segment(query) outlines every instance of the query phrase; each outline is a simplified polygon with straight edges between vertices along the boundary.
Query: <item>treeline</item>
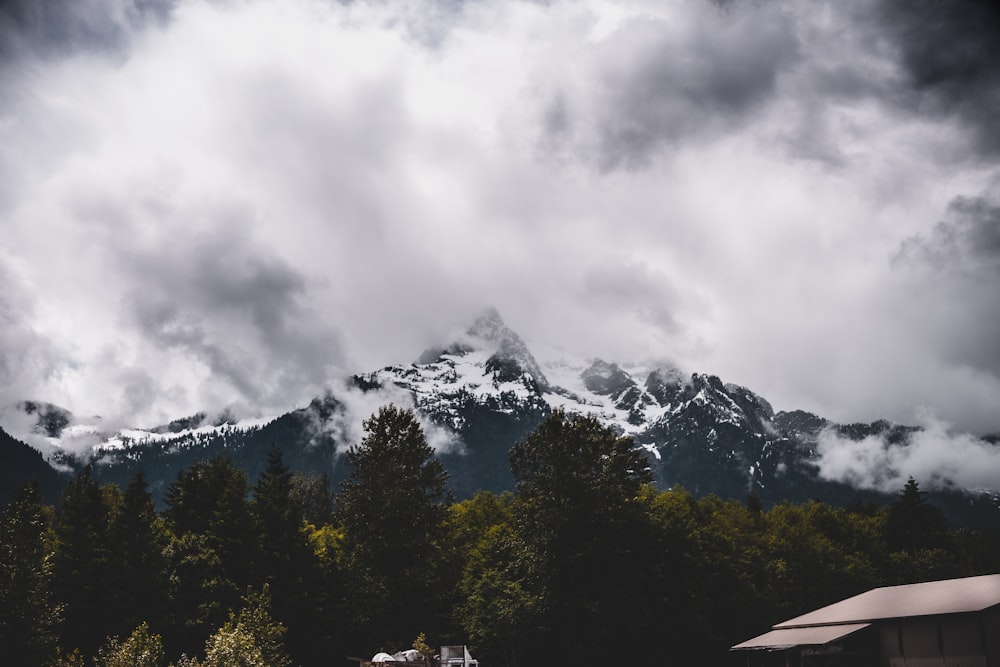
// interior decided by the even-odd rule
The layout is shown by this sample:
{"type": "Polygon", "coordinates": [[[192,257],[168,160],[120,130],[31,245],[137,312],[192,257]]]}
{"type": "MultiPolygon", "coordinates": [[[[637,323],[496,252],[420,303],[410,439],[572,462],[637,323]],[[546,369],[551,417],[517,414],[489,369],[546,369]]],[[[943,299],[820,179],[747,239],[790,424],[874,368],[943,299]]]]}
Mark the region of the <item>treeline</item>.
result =
{"type": "Polygon", "coordinates": [[[346,453],[349,476],[334,494],[324,477],[293,474],[274,447],[266,470],[253,483],[225,457],[198,462],[181,473],[168,491],[166,509],[158,513],[141,473],[124,488],[99,484],[86,468],[68,485],[57,508],[42,503],[36,486],[24,487],[0,516],[0,658],[5,664],[130,666],[337,665],[384,650],[467,642],[483,664],[514,667],[563,661],[599,665],[655,654],[661,663],[725,662],[727,647],[794,615],[876,586],[1000,571],[998,538],[966,530],[952,531],[911,479],[892,506],[835,508],[819,502],[778,505],[766,511],[753,496],[742,502],[694,497],[683,490],[655,491],[645,454],[592,419],[555,412],[509,454],[517,491],[500,495],[484,492],[455,504],[446,491],[447,476],[412,413],[389,406],[365,422],[366,437],[346,453]]]}

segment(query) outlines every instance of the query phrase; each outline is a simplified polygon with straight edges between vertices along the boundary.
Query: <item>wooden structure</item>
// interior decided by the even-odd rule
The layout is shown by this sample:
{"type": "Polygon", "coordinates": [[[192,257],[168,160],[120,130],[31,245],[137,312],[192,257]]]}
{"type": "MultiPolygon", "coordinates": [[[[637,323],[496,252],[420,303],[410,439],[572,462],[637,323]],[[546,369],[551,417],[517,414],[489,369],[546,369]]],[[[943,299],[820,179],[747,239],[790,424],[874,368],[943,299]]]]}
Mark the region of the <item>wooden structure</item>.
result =
{"type": "Polygon", "coordinates": [[[748,667],[792,667],[848,665],[863,667],[1000,667],[1000,574],[878,588],[775,625],[770,632],[733,646],[730,651],[741,653],[748,667]]]}

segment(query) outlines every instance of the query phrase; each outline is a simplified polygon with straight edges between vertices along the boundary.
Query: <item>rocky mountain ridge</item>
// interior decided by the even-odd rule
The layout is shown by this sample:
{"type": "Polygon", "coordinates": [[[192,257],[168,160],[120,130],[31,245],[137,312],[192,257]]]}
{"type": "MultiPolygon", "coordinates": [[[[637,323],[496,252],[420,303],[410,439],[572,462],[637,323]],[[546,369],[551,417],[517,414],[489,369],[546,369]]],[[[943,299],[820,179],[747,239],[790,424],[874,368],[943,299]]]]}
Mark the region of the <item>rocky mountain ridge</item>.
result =
{"type": "MultiPolygon", "coordinates": [[[[531,431],[551,409],[592,416],[647,450],[658,487],[683,486],[697,495],[713,493],[726,498],[744,498],[753,493],[765,503],[821,498],[840,504],[886,501],[886,495],[825,478],[819,473],[817,444],[822,433],[830,430],[851,441],[876,436],[903,443],[916,429],[881,421],[868,424],[838,425],[805,411],[775,412],[769,402],[749,389],[708,374],[686,374],[667,364],[640,366],[560,355],[540,362],[494,308],[483,313],[465,332],[441,347],[425,351],[414,363],[395,365],[357,376],[306,406],[277,417],[239,421],[225,414],[213,419],[201,413],[156,427],[103,433],[98,426],[77,423],[68,412],[36,402],[22,404],[22,412],[38,415],[34,436],[50,444],[49,462],[69,471],[91,460],[100,478],[123,482],[132,471],[143,468],[155,491],[165,489],[179,470],[197,459],[225,452],[244,467],[252,478],[259,470],[270,446],[280,446],[295,469],[326,473],[334,482],[343,477],[342,453],[360,435],[359,422],[377,405],[391,402],[409,404],[432,431],[459,498],[481,489],[500,491],[514,488],[506,457],[510,446],[531,431]],[[81,438],[93,440],[85,457],[76,456],[81,438]],[[62,446],[67,438],[77,438],[76,447],[62,446]]],[[[982,503],[982,499],[959,493],[954,503],[982,503]]]]}

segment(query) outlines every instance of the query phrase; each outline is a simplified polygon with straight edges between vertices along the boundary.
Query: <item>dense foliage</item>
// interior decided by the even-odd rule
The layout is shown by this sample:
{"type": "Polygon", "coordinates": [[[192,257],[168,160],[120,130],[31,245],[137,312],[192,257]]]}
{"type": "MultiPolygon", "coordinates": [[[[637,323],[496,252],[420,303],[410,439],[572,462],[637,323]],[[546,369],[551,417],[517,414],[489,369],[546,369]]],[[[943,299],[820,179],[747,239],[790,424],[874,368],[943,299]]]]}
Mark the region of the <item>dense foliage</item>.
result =
{"type": "Polygon", "coordinates": [[[412,413],[389,406],[365,422],[366,435],[346,456],[352,472],[335,493],[325,478],[292,473],[275,445],[254,484],[226,457],[195,462],[176,478],[162,513],[155,511],[148,486],[140,473],[125,488],[97,483],[86,468],[68,485],[57,508],[45,505],[37,487],[24,487],[0,514],[0,652],[6,664],[119,666],[346,665],[350,656],[467,642],[484,665],[539,665],[571,655],[578,664],[608,664],[623,656],[654,651],[666,663],[726,661],[726,648],[784,619],[876,586],[1000,571],[1000,547],[995,537],[949,527],[911,479],[891,507],[835,508],[820,502],[777,505],[767,511],[753,496],[742,502],[653,489],[646,456],[592,418],[554,412],[509,453],[515,493],[481,493],[455,504],[446,492],[447,475],[412,413]]]}

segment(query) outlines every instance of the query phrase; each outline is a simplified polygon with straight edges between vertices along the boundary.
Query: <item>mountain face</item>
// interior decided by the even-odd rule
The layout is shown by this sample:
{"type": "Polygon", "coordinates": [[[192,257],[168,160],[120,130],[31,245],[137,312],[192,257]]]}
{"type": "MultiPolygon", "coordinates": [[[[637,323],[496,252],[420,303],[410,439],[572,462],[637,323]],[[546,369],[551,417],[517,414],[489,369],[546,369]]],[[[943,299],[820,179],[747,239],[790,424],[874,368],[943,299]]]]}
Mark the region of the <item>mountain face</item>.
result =
{"type": "Polygon", "coordinates": [[[45,502],[54,503],[58,500],[64,479],[60,479],[60,474],[44,460],[40,453],[26,444],[12,437],[0,427],[0,489],[0,508],[14,497],[17,490],[26,483],[34,481],[38,483],[40,493],[45,502]]]}
{"type": "Polygon", "coordinates": [[[73,415],[65,409],[50,403],[33,401],[23,401],[16,406],[28,416],[37,416],[33,432],[53,438],[59,438],[66,427],[70,425],[73,420],[73,415]]]}
{"type": "MultiPolygon", "coordinates": [[[[658,487],[681,486],[698,495],[743,499],[752,493],[767,504],[816,498],[842,505],[892,500],[888,496],[820,478],[817,447],[821,433],[831,429],[838,437],[857,440],[876,435],[903,444],[916,429],[883,422],[839,426],[806,411],[776,412],[765,399],[746,388],[707,374],[685,374],[670,366],[625,365],[598,359],[584,360],[556,353],[540,361],[493,308],[474,321],[465,333],[441,347],[427,350],[414,363],[397,365],[354,376],[344,386],[312,401],[310,405],[271,419],[238,421],[225,414],[213,419],[203,412],[150,429],[101,433],[100,428],[76,423],[72,415],[54,406],[33,402],[21,403],[21,412],[38,417],[33,432],[55,448],[49,462],[63,468],[78,468],[86,462],[60,448],[65,439],[86,434],[95,441],[88,451],[97,477],[123,484],[134,471],[143,469],[155,495],[161,499],[178,472],[201,458],[225,452],[246,470],[251,481],[263,470],[268,449],[277,446],[293,469],[327,474],[335,484],[345,476],[341,454],[362,435],[357,425],[380,405],[393,402],[415,408],[451,477],[452,492],[466,498],[481,489],[504,491],[514,487],[506,455],[512,445],[529,434],[552,409],[594,416],[621,435],[628,435],[648,453],[658,487]]],[[[960,518],[973,506],[991,516],[997,501],[953,493],[942,504],[960,518]]]]}

